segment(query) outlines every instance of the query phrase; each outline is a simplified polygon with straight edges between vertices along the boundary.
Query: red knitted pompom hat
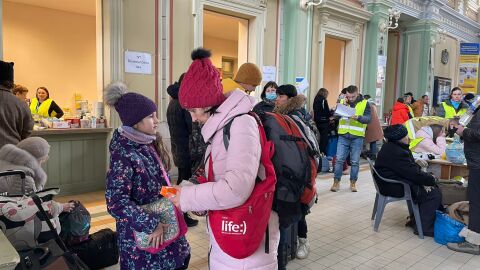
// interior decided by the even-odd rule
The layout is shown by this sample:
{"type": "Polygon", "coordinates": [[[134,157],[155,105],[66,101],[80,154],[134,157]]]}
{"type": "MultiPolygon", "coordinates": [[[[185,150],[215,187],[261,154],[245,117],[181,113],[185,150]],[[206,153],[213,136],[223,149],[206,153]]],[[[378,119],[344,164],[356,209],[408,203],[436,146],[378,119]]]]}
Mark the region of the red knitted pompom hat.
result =
{"type": "Polygon", "coordinates": [[[182,81],[179,92],[179,101],[181,106],[186,109],[199,108],[203,108],[220,105],[225,99],[219,73],[217,69],[213,65],[210,59],[211,52],[202,48],[198,48],[193,51],[191,55],[193,61],[191,64],[182,81]]]}

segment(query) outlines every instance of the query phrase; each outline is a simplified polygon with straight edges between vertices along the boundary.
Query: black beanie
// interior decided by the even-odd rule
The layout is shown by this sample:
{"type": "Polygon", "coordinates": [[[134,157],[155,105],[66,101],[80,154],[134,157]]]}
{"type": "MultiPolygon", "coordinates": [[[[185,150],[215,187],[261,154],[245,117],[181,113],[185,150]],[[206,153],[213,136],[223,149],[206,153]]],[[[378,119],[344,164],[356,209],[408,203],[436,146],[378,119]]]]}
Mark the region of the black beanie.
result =
{"type": "Polygon", "coordinates": [[[14,81],[14,72],[13,68],[14,64],[13,62],[5,62],[0,60],[0,83],[4,82],[8,82],[13,83],[14,81]]]}
{"type": "Polygon", "coordinates": [[[390,141],[396,141],[400,140],[406,136],[408,135],[408,131],[406,127],[403,125],[398,124],[396,125],[389,126],[384,129],[384,137],[390,141]]]}
{"type": "Polygon", "coordinates": [[[289,97],[290,98],[297,96],[297,92],[296,87],[290,84],[286,84],[278,87],[276,91],[277,95],[285,95],[289,97]]]}

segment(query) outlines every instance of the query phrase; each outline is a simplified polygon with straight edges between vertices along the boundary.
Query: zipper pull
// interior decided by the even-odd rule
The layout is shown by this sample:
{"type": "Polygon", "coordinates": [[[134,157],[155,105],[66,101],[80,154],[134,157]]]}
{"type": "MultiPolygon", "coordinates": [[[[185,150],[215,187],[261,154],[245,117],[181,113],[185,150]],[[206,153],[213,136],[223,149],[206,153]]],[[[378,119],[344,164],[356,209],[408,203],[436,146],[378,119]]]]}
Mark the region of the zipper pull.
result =
{"type": "Polygon", "coordinates": [[[249,206],[249,213],[252,214],[253,210],[252,211],[252,206],[249,206]]]}

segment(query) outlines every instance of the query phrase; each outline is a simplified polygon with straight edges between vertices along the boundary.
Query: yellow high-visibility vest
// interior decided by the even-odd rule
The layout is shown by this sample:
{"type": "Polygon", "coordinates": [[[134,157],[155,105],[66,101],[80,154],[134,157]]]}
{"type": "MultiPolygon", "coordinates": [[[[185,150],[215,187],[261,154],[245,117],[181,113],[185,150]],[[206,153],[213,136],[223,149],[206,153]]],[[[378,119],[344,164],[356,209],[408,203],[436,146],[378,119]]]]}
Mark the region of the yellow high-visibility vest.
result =
{"type": "MultiPolygon", "coordinates": [[[[363,137],[365,136],[365,132],[366,130],[367,124],[363,124],[356,120],[348,118],[349,117],[342,117],[339,122],[339,126],[338,133],[340,135],[349,133],[352,135],[363,137]]],[[[368,103],[366,100],[364,100],[356,104],[355,109],[356,110],[355,115],[359,116],[363,115],[365,110],[368,103]]],[[[341,100],[340,104],[344,104],[346,102],[343,100],[341,100]]]]}
{"type": "Polygon", "coordinates": [[[411,106],[409,105],[407,105],[408,110],[409,108],[409,112],[411,115],[411,117],[414,117],[414,112],[411,106]]]}
{"type": "Polygon", "coordinates": [[[467,109],[465,108],[460,109],[457,113],[455,109],[453,106],[449,105],[445,102],[442,102],[443,107],[445,112],[445,116],[444,118],[448,119],[452,119],[456,117],[460,117],[461,116],[467,112],[467,109]]]}
{"type": "Polygon", "coordinates": [[[423,137],[419,137],[419,138],[414,139],[410,141],[409,145],[409,149],[413,152],[413,150],[420,142],[424,140],[424,138],[423,137]]]}
{"type": "Polygon", "coordinates": [[[53,100],[49,98],[50,99],[47,99],[40,104],[40,106],[37,106],[39,102],[37,98],[33,98],[30,105],[30,108],[32,115],[38,115],[42,117],[54,117],[56,116],[56,112],[54,111],[53,110],[50,116],[48,112],[50,107],[53,100]]]}

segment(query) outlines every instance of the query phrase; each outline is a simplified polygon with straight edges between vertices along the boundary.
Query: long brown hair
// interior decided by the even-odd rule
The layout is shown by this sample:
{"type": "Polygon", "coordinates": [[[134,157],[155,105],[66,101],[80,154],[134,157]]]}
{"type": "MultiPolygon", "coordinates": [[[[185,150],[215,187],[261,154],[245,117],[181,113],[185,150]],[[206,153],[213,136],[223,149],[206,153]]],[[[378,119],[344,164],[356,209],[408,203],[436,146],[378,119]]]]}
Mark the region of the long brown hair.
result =
{"type": "Polygon", "coordinates": [[[317,91],[317,96],[320,95],[324,97],[325,98],[327,98],[328,93],[329,93],[327,89],[325,88],[320,88],[318,92],[317,91]]]}
{"type": "Polygon", "coordinates": [[[433,137],[432,139],[435,144],[437,139],[444,129],[444,126],[437,124],[433,124],[429,126],[432,129],[433,137]]]}
{"type": "Polygon", "coordinates": [[[162,161],[166,171],[168,172],[171,168],[171,162],[169,154],[166,148],[165,147],[161,134],[158,132],[156,132],[156,135],[155,148],[160,157],[161,161],[162,161]]]}

